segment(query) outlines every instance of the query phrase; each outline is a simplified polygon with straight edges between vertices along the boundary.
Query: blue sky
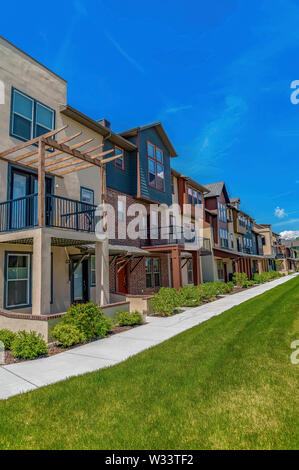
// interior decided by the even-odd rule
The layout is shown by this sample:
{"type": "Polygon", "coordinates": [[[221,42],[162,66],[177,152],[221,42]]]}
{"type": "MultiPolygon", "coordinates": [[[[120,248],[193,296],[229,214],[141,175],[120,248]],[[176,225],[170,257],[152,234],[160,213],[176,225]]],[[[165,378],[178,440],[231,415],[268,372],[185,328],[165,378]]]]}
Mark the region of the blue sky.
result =
{"type": "Polygon", "coordinates": [[[298,164],[299,142],[299,106],[291,103],[291,82],[299,78],[298,58],[299,52],[299,0],[216,0],[208,2],[204,0],[109,0],[78,0],[39,2],[26,2],[9,2],[1,6],[0,34],[65,78],[69,82],[68,103],[96,119],[107,118],[116,132],[157,120],[162,121],[179,155],[173,162],[174,168],[196,179],[202,184],[224,180],[232,197],[240,196],[243,209],[253,215],[259,223],[272,223],[274,231],[299,230],[299,177],[298,164]]]}

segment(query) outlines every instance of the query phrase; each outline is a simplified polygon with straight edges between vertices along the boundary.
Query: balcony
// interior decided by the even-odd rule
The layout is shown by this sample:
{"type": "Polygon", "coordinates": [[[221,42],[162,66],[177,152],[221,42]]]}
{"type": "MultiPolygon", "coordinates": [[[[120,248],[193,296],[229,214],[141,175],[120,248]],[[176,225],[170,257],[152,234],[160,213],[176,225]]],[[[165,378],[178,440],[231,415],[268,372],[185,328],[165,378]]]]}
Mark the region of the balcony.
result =
{"type": "Polygon", "coordinates": [[[200,250],[201,255],[209,255],[212,253],[210,239],[201,237],[200,238],[196,232],[189,232],[181,227],[177,226],[169,226],[165,227],[153,228],[144,231],[141,237],[141,245],[146,246],[173,245],[188,245],[195,249],[200,250]]]}
{"type": "MultiPolygon", "coordinates": [[[[96,206],[71,199],[51,194],[47,194],[45,198],[45,226],[69,230],[78,231],[91,233],[95,232],[95,216],[96,206]]],[[[24,197],[0,203],[0,233],[10,232],[15,231],[38,227],[38,194],[33,194],[24,197]]]]}

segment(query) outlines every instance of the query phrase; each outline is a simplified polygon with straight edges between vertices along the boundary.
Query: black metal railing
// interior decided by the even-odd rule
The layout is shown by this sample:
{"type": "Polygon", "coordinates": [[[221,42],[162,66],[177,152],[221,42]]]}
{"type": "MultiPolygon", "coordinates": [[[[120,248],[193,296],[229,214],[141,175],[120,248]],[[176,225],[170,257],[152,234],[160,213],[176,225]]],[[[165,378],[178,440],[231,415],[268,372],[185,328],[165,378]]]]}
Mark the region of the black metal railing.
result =
{"type": "Polygon", "coordinates": [[[26,196],[12,200],[7,201],[0,203],[0,232],[6,232],[24,229],[34,227],[38,225],[38,203],[37,194],[31,194],[33,195],[26,196]]]}
{"type": "Polygon", "coordinates": [[[141,245],[148,246],[171,245],[175,244],[182,245],[193,245],[199,249],[205,254],[211,254],[211,247],[210,240],[207,238],[200,237],[196,231],[190,231],[185,228],[178,226],[166,226],[164,227],[152,227],[148,229],[141,231],[141,245]]]}
{"type": "Polygon", "coordinates": [[[46,197],[46,225],[57,228],[62,228],[76,231],[93,232],[95,231],[95,216],[96,206],[91,204],[55,195],[49,194],[46,197]]]}
{"type": "MultiPolygon", "coordinates": [[[[67,229],[76,231],[91,232],[95,232],[95,216],[96,206],[94,205],[51,194],[47,194],[45,200],[45,224],[51,227],[67,229]]],[[[38,197],[36,193],[28,196],[7,201],[0,203],[0,233],[19,230],[36,227],[38,226],[38,197]]]]}

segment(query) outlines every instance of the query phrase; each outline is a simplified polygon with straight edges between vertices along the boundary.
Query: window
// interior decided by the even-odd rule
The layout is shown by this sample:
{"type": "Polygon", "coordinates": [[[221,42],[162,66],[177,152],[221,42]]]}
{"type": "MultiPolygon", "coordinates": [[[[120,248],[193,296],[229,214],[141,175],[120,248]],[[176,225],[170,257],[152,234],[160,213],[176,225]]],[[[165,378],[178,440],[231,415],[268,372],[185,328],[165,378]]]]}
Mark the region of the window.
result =
{"type": "Polygon", "coordinates": [[[6,262],[7,266],[6,277],[6,307],[11,307],[30,306],[30,254],[12,253],[8,253],[6,262]]]}
{"type": "Polygon", "coordinates": [[[114,160],[114,166],[119,169],[121,170],[125,170],[124,154],[123,150],[117,147],[115,147],[114,152],[114,156],[120,155],[120,157],[114,160]]]}
{"type": "Polygon", "coordinates": [[[160,287],[161,285],[161,278],[160,259],[158,258],[146,258],[146,287],[149,288],[156,287],[160,287]]]}
{"type": "Polygon", "coordinates": [[[124,222],[125,220],[125,205],[124,201],[120,200],[118,200],[118,221],[120,222],[124,222]]]}
{"type": "Polygon", "coordinates": [[[231,248],[234,249],[234,238],[233,234],[230,234],[231,244],[231,248]]]}
{"type": "Polygon", "coordinates": [[[153,269],[154,283],[154,287],[159,287],[160,285],[160,259],[156,258],[154,258],[153,261],[153,269]]]}
{"type": "Polygon", "coordinates": [[[228,231],[223,229],[222,229],[219,230],[220,240],[220,246],[223,247],[228,248],[228,231]]]}
{"type": "Polygon", "coordinates": [[[151,288],[152,286],[152,260],[150,258],[146,258],[146,288],[151,288]]]}
{"type": "Polygon", "coordinates": [[[193,264],[192,259],[189,259],[187,262],[187,272],[188,284],[192,284],[194,282],[193,279],[193,264]]]}
{"type": "Polygon", "coordinates": [[[226,222],[227,222],[227,218],[226,205],[221,203],[222,202],[218,202],[218,216],[221,221],[226,222]]]}
{"type": "Polygon", "coordinates": [[[90,189],[82,187],[81,188],[81,202],[90,204],[94,204],[94,191],[90,189]]]}
{"type": "Polygon", "coordinates": [[[202,195],[198,191],[194,190],[193,189],[189,187],[188,190],[188,203],[194,205],[198,205],[202,204],[202,195]]]}
{"type": "Polygon", "coordinates": [[[96,286],[96,268],[95,255],[92,255],[91,258],[90,266],[91,268],[91,277],[90,275],[91,282],[91,286],[96,286]]]}
{"type": "Polygon", "coordinates": [[[12,102],[11,125],[11,135],[22,140],[27,141],[44,134],[54,129],[55,125],[55,112],[50,108],[19,91],[15,89],[12,89],[12,102]]]}
{"type": "Polygon", "coordinates": [[[148,142],[147,144],[148,166],[148,177],[149,185],[164,192],[165,186],[165,177],[164,170],[163,155],[163,151],[154,145],[148,142]]]}
{"type": "Polygon", "coordinates": [[[174,178],[172,175],[171,182],[171,188],[172,194],[175,194],[175,183],[174,178]]]}

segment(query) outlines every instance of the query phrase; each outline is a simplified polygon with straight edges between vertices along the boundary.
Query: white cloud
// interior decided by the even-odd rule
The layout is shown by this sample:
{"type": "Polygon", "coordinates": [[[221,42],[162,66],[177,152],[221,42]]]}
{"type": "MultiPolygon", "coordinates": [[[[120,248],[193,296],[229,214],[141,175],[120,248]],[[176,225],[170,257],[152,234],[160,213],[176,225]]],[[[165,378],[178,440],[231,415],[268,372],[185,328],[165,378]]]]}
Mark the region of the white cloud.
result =
{"type": "Polygon", "coordinates": [[[274,215],[279,218],[283,218],[286,217],[287,214],[285,213],[285,209],[283,209],[278,206],[277,206],[274,212],[274,215]]]}
{"type": "Polygon", "coordinates": [[[292,218],[294,219],[290,219],[286,221],[283,221],[273,224],[273,226],[282,226],[287,225],[298,224],[299,222],[299,218],[292,218]]]}
{"type": "Polygon", "coordinates": [[[299,237],[299,230],[295,231],[284,231],[280,233],[280,236],[284,239],[297,239],[295,238],[299,237]]]}

